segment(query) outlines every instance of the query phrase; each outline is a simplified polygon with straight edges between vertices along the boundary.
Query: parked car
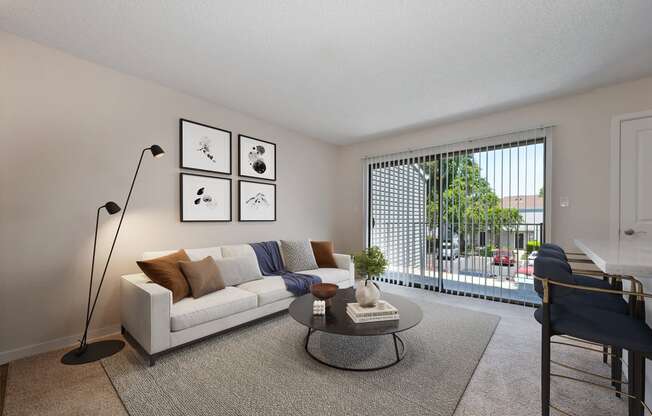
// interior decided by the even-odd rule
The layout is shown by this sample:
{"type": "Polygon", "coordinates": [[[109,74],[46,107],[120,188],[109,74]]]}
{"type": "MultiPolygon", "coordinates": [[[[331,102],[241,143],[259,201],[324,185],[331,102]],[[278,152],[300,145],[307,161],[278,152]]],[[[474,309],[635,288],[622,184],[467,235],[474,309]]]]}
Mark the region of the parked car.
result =
{"type": "Polygon", "coordinates": [[[509,266],[513,266],[516,260],[516,256],[514,252],[509,250],[504,249],[494,250],[493,260],[493,264],[496,265],[509,266]]]}
{"type": "Polygon", "coordinates": [[[457,243],[443,242],[445,243],[442,243],[441,253],[441,257],[444,259],[455,259],[459,257],[460,255],[460,251],[459,244],[457,243]]]}
{"type": "Polygon", "coordinates": [[[534,267],[530,265],[527,266],[519,267],[516,274],[528,276],[534,275],[533,274],[534,267]]]}
{"type": "Polygon", "coordinates": [[[534,265],[534,261],[536,258],[538,254],[538,251],[532,251],[528,257],[528,266],[532,266],[534,265]]]}

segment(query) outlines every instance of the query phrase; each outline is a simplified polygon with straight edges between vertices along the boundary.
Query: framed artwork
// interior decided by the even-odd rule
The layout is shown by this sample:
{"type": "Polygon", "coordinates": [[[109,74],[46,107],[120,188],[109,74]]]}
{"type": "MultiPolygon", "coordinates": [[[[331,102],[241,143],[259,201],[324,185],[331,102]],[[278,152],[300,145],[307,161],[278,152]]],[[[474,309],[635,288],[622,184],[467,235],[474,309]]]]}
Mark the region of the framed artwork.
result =
{"type": "Polygon", "coordinates": [[[202,175],[181,173],[180,176],[181,222],[228,222],[232,221],[232,198],[231,179],[214,177],[202,175]]]}
{"type": "Polygon", "coordinates": [[[276,221],[276,184],[263,183],[239,180],[239,220],[243,222],[264,221],[276,221]]]}
{"type": "Polygon", "coordinates": [[[179,129],[180,133],[180,168],[209,172],[227,174],[231,174],[232,170],[231,165],[231,132],[211,126],[184,119],[180,119],[179,129]]]}
{"type": "Polygon", "coordinates": [[[275,181],[276,179],[276,144],[244,135],[239,135],[239,175],[245,177],[275,181]]]}

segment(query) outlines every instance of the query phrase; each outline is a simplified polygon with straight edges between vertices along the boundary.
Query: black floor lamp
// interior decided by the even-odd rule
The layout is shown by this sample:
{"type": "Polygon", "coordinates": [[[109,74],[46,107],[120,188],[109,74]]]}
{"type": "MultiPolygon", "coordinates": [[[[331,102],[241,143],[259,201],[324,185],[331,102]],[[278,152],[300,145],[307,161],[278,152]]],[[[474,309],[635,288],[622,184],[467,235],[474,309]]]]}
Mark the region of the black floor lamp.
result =
{"type": "Polygon", "coordinates": [[[61,362],[65,364],[73,365],[93,362],[112,355],[120,351],[124,346],[124,342],[120,340],[107,340],[90,343],[87,342],[88,330],[109,264],[132,193],[137,176],[145,153],[149,150],[156,159],[164,155],[164,151],[160,146],[156,144],[142,150],[140,157],[125,203],[107,259],[94,299],[91,307],[91,299],[97,238],[97,234],[99,222],[99,214],[104,207],[111,216],[122,210],[115,202],[110,201],[98,208],[96,219],[95,235],[93,249],[88,297],[84,330],[79,347],[67,353],[62,357],[61,362]]]}

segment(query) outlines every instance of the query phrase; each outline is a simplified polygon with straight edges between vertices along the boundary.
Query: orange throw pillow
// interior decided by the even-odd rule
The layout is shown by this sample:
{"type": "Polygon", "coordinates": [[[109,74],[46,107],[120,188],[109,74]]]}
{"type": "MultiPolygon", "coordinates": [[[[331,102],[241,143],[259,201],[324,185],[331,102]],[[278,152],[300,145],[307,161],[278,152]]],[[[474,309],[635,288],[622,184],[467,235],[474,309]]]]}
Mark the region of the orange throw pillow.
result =
{"type": "Polygon", "coordinates": [[[152,281],[172,291],[173,303],[178,301],[190,295],[190,289],[188,283],[181,270],[178,264],[179,261],[191,261],[183,249],[169,255],[145,261],[137,261],[138,266],[152,281]]]}
{"type": "Polygon", "coordinates": [[[323,268],[336,268],[338,267],[335,261],[334,255],[334,249],[332,241],[311,241],[312,250],[318,267],[323,268]]]}

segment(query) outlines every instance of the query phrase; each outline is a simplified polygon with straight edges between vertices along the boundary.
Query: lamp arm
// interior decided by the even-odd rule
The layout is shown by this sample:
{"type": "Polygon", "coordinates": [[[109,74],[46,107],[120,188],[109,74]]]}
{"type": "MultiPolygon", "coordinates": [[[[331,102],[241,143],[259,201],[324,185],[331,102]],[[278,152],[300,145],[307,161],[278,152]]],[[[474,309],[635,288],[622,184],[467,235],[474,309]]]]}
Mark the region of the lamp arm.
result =
{"type": "Polygon", "coordinates": [[[93,305],[87,318],[86,327],[88,328],[98,300],[100,292],[111,258],[120,230],[124,217],[126,213],[135,183],[145,152],[152,148],[146,148],[142,150],[139,161],[132,180],[131,184],[119,222],[107,259],[102,275],[94,300],[93,305]]]}
{"type": "Polygon", "coordinates": [[[85,350],[87,337],[88,327],[91,299],[93,280],[95,259],[96,255],[97,239],[100,212],[103,207],[103,205],[97,209],[95,229],[92,257],[91,269],[90,274],[88,296],[86,314],[86,318],[83,336],[80,341],[80,345],[79,352],[81,353],[85,350]]]}

